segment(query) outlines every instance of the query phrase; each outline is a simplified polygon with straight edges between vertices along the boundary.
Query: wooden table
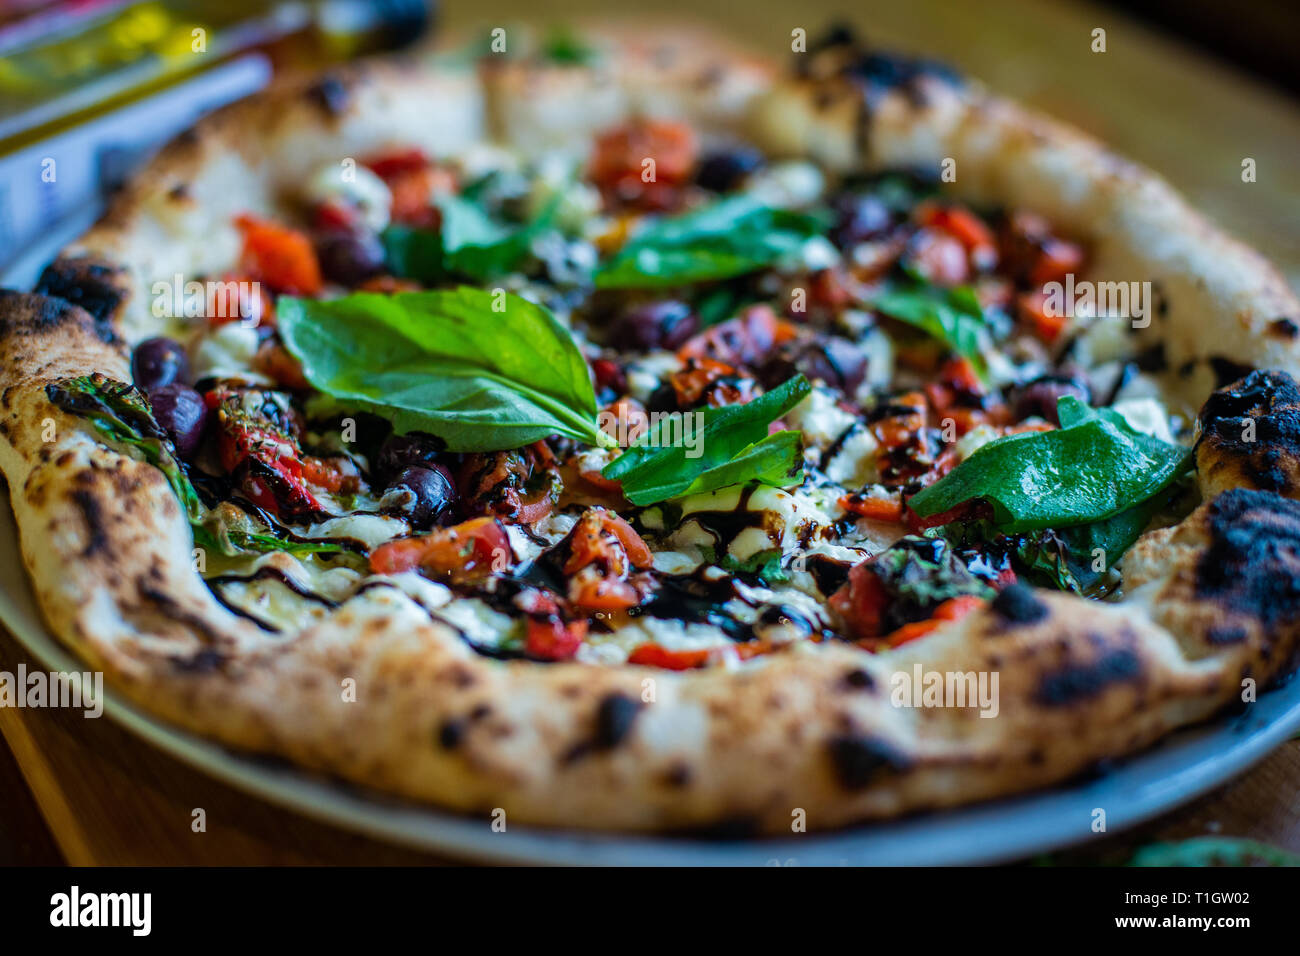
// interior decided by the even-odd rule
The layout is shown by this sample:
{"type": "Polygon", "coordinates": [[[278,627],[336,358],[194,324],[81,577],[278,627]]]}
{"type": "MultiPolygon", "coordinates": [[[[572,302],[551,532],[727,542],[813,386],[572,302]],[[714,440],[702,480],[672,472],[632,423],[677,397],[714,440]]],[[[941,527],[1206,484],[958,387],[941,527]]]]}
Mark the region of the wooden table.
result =
{"type": "MultiPolygon", "coordinates": [[[[1300,177],[1295,176],[1295,154],[1300,142],[1300,112],[1293,101],[1103,8],[1077,3],[854,0],[848,18],[876,41],[939,56],[1002,91],[1070,119],[1162,173],[1220,222],[1268,254],[1300,287],[1300,177]],[[1258,182],[1242,184],[1239,165],[1247,155],[1257,160],[1258,182]],[[1108,53],[1096,55],[1088,49],[1092,29],[1106,29],[1108,53]]],[[[247,796],[147,747],[108,720],[86,720],[73,711],[0,709],[0,728],[8,749],[0,747],[0,863],[151,864],[423,864],[446,861],[339,831],[247,796]],[[191,812],[199,806],[207,812],[207,832],[191,832],[191,812]]],[[[1292,740],[1235,783],[1135,831],[1101,840],[1066,856],[1074,862],[1118,862],[1145,842],[1211,835],[1248,837],[1300,852],[1300,741],[1292,740]]],[[[716,0],[661,0],[641,15],[675,21],[712,15],[731,36],[785,59],[794,26],[814,33],[839,12],[836,4],[807,0],[757,0],[728,5],[716,0]]],[[[471,3],[449,3],[445,23],[452,30],[531,20],[535,4],[498,0],[489,9],[471,3]]],[[[0,630],[0,670],[13,672],[21,661],[36,666],[8,634],[0,630]]],[[[566,17],[599,16],[609,3],[583,0],[562,4],[566,17]]]]}

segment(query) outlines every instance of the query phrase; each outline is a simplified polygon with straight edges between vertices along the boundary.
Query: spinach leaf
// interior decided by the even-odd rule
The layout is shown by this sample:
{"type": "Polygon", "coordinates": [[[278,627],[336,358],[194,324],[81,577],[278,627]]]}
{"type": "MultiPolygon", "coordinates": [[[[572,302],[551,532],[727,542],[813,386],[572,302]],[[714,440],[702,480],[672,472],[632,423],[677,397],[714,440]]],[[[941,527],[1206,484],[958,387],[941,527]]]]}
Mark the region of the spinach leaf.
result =
{"type": "Polygon", "coordinates": [[[768,425],[799,403],[812,390],[805,377],[798,375],[749,403],[704,409],[697,445],[698,457],[688,457],[686,443],[667,444],[665,438],[672,432],[673,422],[661,419],[640,440],[603,469],[603,477],[622,482],[623,494],[635,504],[643,505],[755,479],[774,485],[794,484],[803,459],[798,432],[786,431],[767,436],[768,425]]]}
{"type": "Polygon", "coordinates": [[[388,419],[398,433],[422,429],[443,439],[451,451],[488,451],[514,449],[557,433],[595,446],[613,443],[597,426],[595,398],[587,364],[568,331],[544,307],[503,291],[491,292],[461,286],[453,290],[391,294],[358,293],[326,302],[282,296],[277,305],[278,328],[287,348],[302,365],[304,375],[313,386],[337,400],[388,419]]]}
{"type": "Polygon", "coordinates": [[[912,325],[931,337],[949,346],[954,352],[970,361],[981,379],[987,379],[988,370],[984,350],[989,343],[989,334],[980,303],[972,290],[965,287],[947,290],[926,283],[887,291],[874,298],[869,304],[887,317],[912,325]]]}
{"type": "Polygon", "coordinates": [[[1006,436],[984,445],[942,479],[910,498],[908,507],[925,518],[977,499],[987,501],[992,507],[994,524],[1005,533],[1084,524],[1113,518],[1160,493],[1188,467],[1189,450],[1136,431],[1114,410],[1092,410],[1072,396],[1066,396],[1057,404],[1064,427],[1049,432],[1029,432],[1006,436]]]}
{"type": "Polygon", "coordinates": [[[312,553],[341,553],[346,550],[337,544],[325,542],[302,542],[282,539],[275,536],[222,526],[216,514],[205,508],[180,462],[173,455],[165,432],[157,425],[146,399],[136,388],[97,374],[52,383],[46,387],[47,397],[58,407],[89,420],[106,439],[135,449],[145,461],[161,470],[181,504],[192,529],[196,546],[230,555],[284,551],[295,554],[312,553]]]}
{"type": "Polygon", "coordinates": [[[621,250],[598,268],[594,280],[597,288],[654,288],[736,277],[766,267],[784,255],[798,250],[807,239],[823,233],[827,225],[817,216],[774,208],[750,194],[730,197],[679,216],[659,220],[633,236],[621,250]]]}

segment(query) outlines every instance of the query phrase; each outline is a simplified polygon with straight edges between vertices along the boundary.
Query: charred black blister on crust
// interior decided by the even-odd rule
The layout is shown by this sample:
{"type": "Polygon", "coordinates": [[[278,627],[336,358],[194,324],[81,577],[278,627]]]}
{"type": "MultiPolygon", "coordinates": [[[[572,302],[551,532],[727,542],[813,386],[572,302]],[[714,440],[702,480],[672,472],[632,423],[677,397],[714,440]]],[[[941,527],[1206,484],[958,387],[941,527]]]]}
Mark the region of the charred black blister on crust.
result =
{"type": "Polygon", "coordinates": [[[593,742],[594,748],[602,750],[611,749],[621,743],[630,732],[642,705],[639,701],[620,693],[615,692],[605,696],[598,705],[596,715],[596,728],[593,742]]]}
{"type": "Polygon", "coordinates": [[[998,593],[991,602],[991,608],[1006,622],[1018,624],[1031,624],[1045,619],[1049,614],[1049,608],[1035,596],[1031,587],[1016,583],[1008,586],[998,593]]]}
{"type": "Polygon", "coordinates": [[[307,90],[308,97],[323,109],[328,116],[337,117],[346,112],[351,102],[351,93],[346,82],[338,75],[330,74],[323,77],[307,90]]]}
{"type": "Polygon", "coordinates": [[[1207,400],[1199,415],[1201,435],[1197,443],[1198,467],[1213,469],[1220,461],[1202,461],[1202,454],[1207,451],[1224,464],[1237,460],[1258,488],[1289,495],[1296,490],[1291,474],[1300,458],[1300,388],[1291,376],[1278,370],[1258,370],[1251,372],[1231,386],[1215,392],[1207,400]],[[1254,427],[1252,436],[1247,425],[1252,422],[1254,427]]]}
{"type": "Polygon", "coordinates": [[[619,692],[611,692],[603,697],[597,705],[592,736],[573,746],[561,759],[562,764],[571,764],[595,752],[612,750],[628,736],[643,705],[640,701],[619,692]]]}
{"type": "Polygon", "coordinates": [[[90,314],[94,321],[96,333],[102,341],[110,345],[120,340],[113,328],[112,320],[125,295],[117,281],[122,271],[114,266],[88,259],[59,257],[44,270],[34,290],[38,294],[60,298],[80,307],[90,314]]]}
{"type": "Polygon", "coordinates": [[[1142,673],[1142,660],[1132,649],[1117,648],[1106,651],[1091,663],[1070,665],[1044,675],[1040,682],[1036,696],[1037,701],[1048,706],[1063,706],[1094,697],[1103,692],[1109,685],[1132,681],[1140,677],[1142,673]]]}
{"type": "Polygon", "coordinates": [[[828,740],[828,752],[836,775],[843,788],[850,790],[858,790],[870,785],[880,772],[890,770],[898,771],[907,769],[911,762],[906,755],[887,742],[869,736],[851,735],[839,735],[828,740]]]}
{"type": "Polygon", "coordinates": [[[1227,610],[1238,612],[1260,621],[1268,629],[1293,621],[1300,610],[1300,503],[1268,492],[1246,489],[1234,489],[1221,494],[1210,504],[1207,526],[1211,543],[1196,564],[1195,592],[1198,597],[1211,600],[1227,610]]]}

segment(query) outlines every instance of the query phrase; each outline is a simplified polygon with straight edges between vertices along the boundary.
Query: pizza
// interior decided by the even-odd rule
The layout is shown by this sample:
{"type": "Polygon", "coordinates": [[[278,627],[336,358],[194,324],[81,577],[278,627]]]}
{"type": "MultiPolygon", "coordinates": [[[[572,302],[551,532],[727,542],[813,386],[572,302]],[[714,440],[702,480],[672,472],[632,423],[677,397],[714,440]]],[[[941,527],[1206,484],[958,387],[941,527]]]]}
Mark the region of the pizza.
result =
{"type": "Polygon", "coordinates": [[[1210,226],[1161,180],[1073,129],[999,98],[941,65],[873,49],[839,29],[783,58],[734,49],[707,35],[638,26],[492,41],[290,81],[214,114],[162,150],[116,197],[104,218],[49,265],[33,293],[0,293],[0,454],[34,591],[52,632],[141,708],[194,733],[405,799],[519,823],[619,830],[758,833],[831,828],[1050,786],[1250,699],[1293,667],[1300,609],[1300,303],[1264,258],[1210,226]]]}

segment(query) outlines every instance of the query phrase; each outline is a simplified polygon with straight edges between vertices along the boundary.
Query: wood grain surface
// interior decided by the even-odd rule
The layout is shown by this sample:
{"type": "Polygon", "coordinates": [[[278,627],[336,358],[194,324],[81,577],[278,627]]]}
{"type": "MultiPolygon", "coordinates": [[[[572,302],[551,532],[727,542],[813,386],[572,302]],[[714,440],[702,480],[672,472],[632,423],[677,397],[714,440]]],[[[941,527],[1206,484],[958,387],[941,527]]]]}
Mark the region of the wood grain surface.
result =
{"type": "MultiPolygon", "coordinates": [[[[1270,256],[1300,287],[1300,183],[1294,158],[1300,143],[1300,111],[1295,102],[1104,8],[1073,2],[894,0],[845,3],[761,1],[735,4],[704,0],[658,0],[635,16],[674,24],[690,19],[719,25],[728,35],[780,59],[789,56],[790,31],[799,26],[813,33],[835,18],[850,21],[879,43],[939,56],[998,90],[1068,119],[1164,174],[1211,216],[1270,256]],[[1239,172],[1245,156],[1257,160],[1258,182],[1243,183],[1239,172]],[[1090,52],[1092,29],[1107,30],[1107,53],[1090,52]]],[[[106,719],[86,720],[78,712],[0,708],[0,728],[8,750],[0,749],[0,864],[369,864],[392,865],[454,862],[374,841],[305,819],[229,788],[143,744],[106,719]],[[206,833],[190,828],[195,807],[206,811],[206,833]]],[[[1291,740],[1241,778],[1191,805],[1129,833],[1103,838],[1062,858],[1075,863],[1124,862],[1143,843],[1208,835],[1248,837],[1300,852],[1300,741],[1291,740]]],[[[535,2],[444,3],[448,31],[535,20],[535,2]]],[[[547,14],[573,20],[606,15],[609,1],[549,2],[547,14]]],[[[0,631],[0,671],[35,665],[7,632],[0,631]]]]}

